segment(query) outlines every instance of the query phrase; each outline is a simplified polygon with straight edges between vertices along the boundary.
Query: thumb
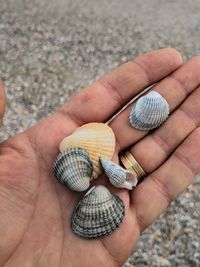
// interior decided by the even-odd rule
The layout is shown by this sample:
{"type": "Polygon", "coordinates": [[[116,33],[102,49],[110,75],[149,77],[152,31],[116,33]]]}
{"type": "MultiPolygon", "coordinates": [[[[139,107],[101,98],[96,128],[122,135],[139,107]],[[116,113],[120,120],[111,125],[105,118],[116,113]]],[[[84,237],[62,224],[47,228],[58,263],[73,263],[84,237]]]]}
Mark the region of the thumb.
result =
{"type": "Polygon", "coordinates": [[[0,126],[2,123],[4,114],[6,105],[6,100],[5,93],[3,85],[3,84],[0,80],[0,126]]]}

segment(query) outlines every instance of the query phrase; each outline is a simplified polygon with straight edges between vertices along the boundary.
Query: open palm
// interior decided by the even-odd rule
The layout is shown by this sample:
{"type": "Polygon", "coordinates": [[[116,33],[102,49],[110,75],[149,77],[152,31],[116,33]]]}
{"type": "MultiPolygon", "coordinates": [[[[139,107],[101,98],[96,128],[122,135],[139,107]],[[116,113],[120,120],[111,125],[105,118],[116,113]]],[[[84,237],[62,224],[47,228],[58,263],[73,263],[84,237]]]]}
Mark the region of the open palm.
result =
{"type": "MultiPolygon", "coordinates": [[[[76,95],[53,115],[34,127],[23,133],[9,139],[0,145],[0,266],[6,267],[11,266],[19,267],[38,266],[46,267],[83,266],[120,266],[125,262],[138,239],[141,232],[149,226],[163,211],[192,181],[200,167],[200,131],[198,127],[200,119],[200,107],[198,99],[200,99],[199,78],[200,59],[197,57],[182,65],[180,54],[172,49],[163,49],[158,51],[151,52],[123,65],[76,95]],[[70,191],[58,182],[52,175],[52,163],[59,152],[58,145],[65,136],[70,135],[78,126],[92,121],[105,122],[132,98],[148,86],[158,81],[154,89],[164,96],[169,103],[171,114],[168,120],[158,129],[150,133],[141,131],[131,128],[128,122],[129,107],[114,119],[110,125],[115,132],[117,143],[114,158],[117,162],[119,152],[128,148],[140,164],[149,175],[131,192],[113,188],[108,182],[105,176],[98,178],[94,183],[105,184],[123,199],[126,209],[126,215],[123,224],[110,236],[97,240],[83,240],[72,233],[70,225],[72,211],[83,194],[70,191]]],[[[2,96],[2,85],[0,91],[2,96]]]]}

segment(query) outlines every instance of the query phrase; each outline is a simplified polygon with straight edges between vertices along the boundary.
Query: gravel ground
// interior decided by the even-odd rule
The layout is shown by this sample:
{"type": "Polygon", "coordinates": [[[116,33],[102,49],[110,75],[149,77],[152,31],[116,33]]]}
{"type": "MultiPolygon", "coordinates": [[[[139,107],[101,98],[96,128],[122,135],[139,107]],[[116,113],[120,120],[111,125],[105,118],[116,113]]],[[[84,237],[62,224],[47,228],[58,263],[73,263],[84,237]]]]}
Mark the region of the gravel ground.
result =
{"type": "MultiPolygon", "coordinates": [[[[41,0],[19,1],[21,0],[5,1],[0,0],[0,77],[5,83],[8,100],[7,111],[3,128],[0,133],[0,141],[21,131],[41,120],[54,111],[76,91],[99,77],[104,73],[139,54],[146,51],[168,46],[176,47],[183,55],[185,60],[200,53],[200,27],[199,20],[200,0],[186,1],[140,0],[108,1],[86,0],[79,1],[59,0],[55,1],[41,0]]],[[[200,207],[200,177],[197,177],[196,182],[170,206],[164,214],[143,235],[134,253],[128,260],[124,267],[138,266],[200,266],[200,207]]]]}

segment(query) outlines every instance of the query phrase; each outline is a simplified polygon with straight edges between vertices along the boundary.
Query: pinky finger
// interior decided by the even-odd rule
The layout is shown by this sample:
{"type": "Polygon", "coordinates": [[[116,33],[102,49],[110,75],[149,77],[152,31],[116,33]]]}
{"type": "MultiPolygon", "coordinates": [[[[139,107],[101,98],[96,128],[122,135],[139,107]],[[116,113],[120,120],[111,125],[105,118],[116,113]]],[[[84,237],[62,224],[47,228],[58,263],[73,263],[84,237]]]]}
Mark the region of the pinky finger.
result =
{"type": "Polygon", "coordinates": [[[0,126],[2,123],[4,114],[6,105],[6,100],[5,93],[3,85],[3,84],[0,80],[0,126]]]}
{"type": "Polygon", "coordinates": [[[136,213],[139,227],[143,231],[157,219],[169,204],[179,196],[193,181],[197,174],[200,170],[200,128],[197,128],[177,149],[171,157],[158,169],[149,175],[134,191],[131,196],[131,200],[132,206],[136,213]]]}

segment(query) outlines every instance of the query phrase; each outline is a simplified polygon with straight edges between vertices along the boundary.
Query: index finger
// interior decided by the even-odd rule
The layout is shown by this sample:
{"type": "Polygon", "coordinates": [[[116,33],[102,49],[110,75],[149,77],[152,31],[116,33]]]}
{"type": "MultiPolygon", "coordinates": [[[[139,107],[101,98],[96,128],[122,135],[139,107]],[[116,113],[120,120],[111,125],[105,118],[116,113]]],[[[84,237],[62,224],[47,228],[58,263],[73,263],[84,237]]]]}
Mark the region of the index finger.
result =
{"type": "Polygon", "coordinates": [[[104,122],[110,118],[113,114],[119,110],[129,101],[140,92],[147,87],[160,80],[174,71],[183,63],[180,54],[175,49],[167,48],[151,52],[149,52],[132,60],[122,65],[110,73],[104,76],[99,80],[95,82],[90,86],[80,92],[70,99],[71,100],[58,111],[70,118],[77,123],[77,126],[93,121],[100,122],[104,122]]]}

